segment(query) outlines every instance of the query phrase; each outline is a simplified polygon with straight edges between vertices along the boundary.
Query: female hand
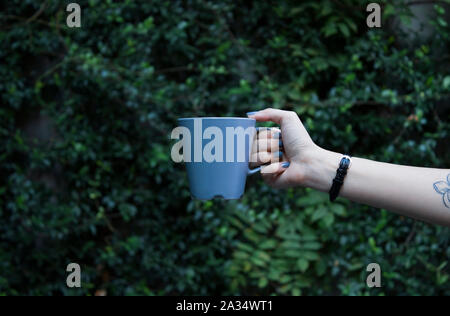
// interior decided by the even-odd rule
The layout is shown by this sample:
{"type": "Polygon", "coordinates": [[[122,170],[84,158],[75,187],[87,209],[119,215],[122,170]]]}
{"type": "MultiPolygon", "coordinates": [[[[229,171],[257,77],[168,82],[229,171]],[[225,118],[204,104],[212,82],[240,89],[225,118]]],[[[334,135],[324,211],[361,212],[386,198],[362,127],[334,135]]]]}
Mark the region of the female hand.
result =
{"type": "Polygon", "coordinates": [[[316,154],[320,151],[319,147],[315,145],[299,118],[295,112],[268,108],[262,111],[246,113],[248,116],[260,122],[271,121],[281,126],[280,129],[275,128],[267,129],[260,129],[255,138],[252,149],[251,163],[251,167],[263,165],[261,172],[264,180],[270,185],[276,188],[283,188],[301,185],[306,185],[308,174],[308,167],[316,154]],[[283,151],[280,158],[279,138],[281,139],[283,151]]]}
{"type": "MultiPolygon", "coordinates": [[[[394,211],[407,216],[442,225],[450,226],[450,201],[448,188],[450,187],[450,169],[443,169],[412,167],[379,162],[360,158],[352,157],[352,162],[339,193],[339,196],[361,203],[394,211]]],[[[270,185],[277,188],[284,188],[294,186],[306,186],[324,192],[329,191],[343,155],[339,153],[326,150],[315,145],[298,117],[297,113],[273,109],[268,109],[258,112],[246,113],[249,117],[261,121],[271,121],[280,125],[282,142],[284,150],[280,163],[277,155],[272,154],[278,150],[277,128],[259,132],[252,147],[253,153],[251,166],[264,165],[261,172],[265,181],[270,185]]]]}

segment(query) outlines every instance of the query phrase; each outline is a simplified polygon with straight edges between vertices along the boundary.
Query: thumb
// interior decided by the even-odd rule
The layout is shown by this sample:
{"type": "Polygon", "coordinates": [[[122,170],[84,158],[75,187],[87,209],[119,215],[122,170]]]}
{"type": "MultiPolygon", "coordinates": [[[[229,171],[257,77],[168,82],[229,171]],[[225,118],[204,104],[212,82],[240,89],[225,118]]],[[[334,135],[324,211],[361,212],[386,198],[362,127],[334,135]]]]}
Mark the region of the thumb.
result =
{"type": "Polygon", "coordinates": [[[265,165],[261,167],[261,174],[270,174],[281,173],[283,172],[289,167],[290,163],[286,161],[284,162],[276,163],[268,164],[270,165],[265,165]]]}

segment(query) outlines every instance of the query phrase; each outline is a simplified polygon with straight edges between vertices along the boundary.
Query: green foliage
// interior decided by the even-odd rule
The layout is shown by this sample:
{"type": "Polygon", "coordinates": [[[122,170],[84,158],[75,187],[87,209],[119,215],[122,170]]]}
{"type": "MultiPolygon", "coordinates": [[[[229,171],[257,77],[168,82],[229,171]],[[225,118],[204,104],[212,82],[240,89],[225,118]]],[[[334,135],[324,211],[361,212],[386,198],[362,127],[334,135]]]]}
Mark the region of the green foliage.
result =
{"type": "Polygon", "coordinates": [[[450,230],[413,221],[391,213],[348,202],[328,203],[326,196],[306,189],[272,190],[256,178],[250,178],[244,198],[239,201],[191,201],[184,169],[170,160],[170,131],[181,116],[240,116],[269,106],[297,111],[315,141],[324,148],[388,162],[434,167],[449,167],[450,33],[447,22],[450,7],[442,2],[431,6],[435,15],[427,24],[431,35],[407,31],[407,24],[417,20],[403,1],[383,1],[383,29],[367,29],[365,8],[360,1],[162,1],[78,1],[82,9],[82,28],[69,29],[65,24],[67,1],[14,0],[0,4],[0,188],[0,294],[39,294],[94,295],[98,289],[113,295],[206,294],[277,294],[412,295],[450,294],[448,262],[450,255],[450,230]],[[80,290],[67,289],[65,268],[70,261],[82,264],[83,286],[80,290]],[[383,270],[382,289],[368,289],[365,285],[367,263],[378,262],[383,270]],[[39,133],[31,128],[39,117],[39,133]]]}
{"type": "MultiPolygon", "coordinates": [[[[229,215],[228,221],[233,224],[235,234],[242,235],[237,243],[229,269],[229,274],[232,278],[231,285],[234,291],[245,288],[255,295],[263,293],[268,294],[282,294],[300,295],[303,288],[311,287],[314,283],[313,275],[324,275],[326,266],[320,255],[320,250],[330,238],[325,236],[331,235],[335,216],[344,218],[346,214],[345,207],[341,204],[333,204],[329,202],[326,194],[308,191],[306,195],[296,200],[291,198],[292,205],[286,205],[281,216],[272,217],[262,216],[253,217],[245,212],[238,212],[229,215]],[[291,210],[300,208],[305,210],[301,214],[291,210]],[[250,288],[257,284],[256,288],[250,288]],[[319,231],[323,235],[318,235],[319,231]]],[[[295,192],[288,193],[292,198],[295,192]]]]}

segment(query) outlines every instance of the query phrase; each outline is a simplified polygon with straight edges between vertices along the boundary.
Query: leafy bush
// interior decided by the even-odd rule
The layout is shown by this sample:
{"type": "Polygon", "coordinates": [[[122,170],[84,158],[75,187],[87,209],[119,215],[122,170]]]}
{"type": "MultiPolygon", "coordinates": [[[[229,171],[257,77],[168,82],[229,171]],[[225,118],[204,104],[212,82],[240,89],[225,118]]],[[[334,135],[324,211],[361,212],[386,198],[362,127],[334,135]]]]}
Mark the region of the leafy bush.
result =
{"type": "Polygon", "coordinates": [[[66,27],[66,1],[15,0],[0,4],[0,132],[1,138],[0,175],[0,294],[46,294],[89,295],[106,291],[110,295],[210,294],[341,294],[345,295],[416,294],[450,294],[447,261],[450,256],[450,230],[342,200],[330,205],[325,195],[307,189],[273,190],[256,178],[250,178],[242,201],[191,201],[184,169],[170,160],[170,131],[181,116],[244,116],[246,112],[270,106],[297,111],[316,142],[329,149],[388,162],[434,167],[449,167],[450,33],[447,20],[450,6],[443,3],[426,5],[434,15],[427,23],[430,34],[410,32],[408,25],[419,20],[411,14],[413,5],[383,0],[383,28],[367,29],[365,6],[359,1],[158,1],[78,1],[82,9],[82,28],[66,27]],[[83,288],[75,290],[66,288],[66,265],[72,261],[82,265],[83,288]],[[379,262],[383,272],[382,289],[368,289],[365,285],[367,263],[379,262]]]}

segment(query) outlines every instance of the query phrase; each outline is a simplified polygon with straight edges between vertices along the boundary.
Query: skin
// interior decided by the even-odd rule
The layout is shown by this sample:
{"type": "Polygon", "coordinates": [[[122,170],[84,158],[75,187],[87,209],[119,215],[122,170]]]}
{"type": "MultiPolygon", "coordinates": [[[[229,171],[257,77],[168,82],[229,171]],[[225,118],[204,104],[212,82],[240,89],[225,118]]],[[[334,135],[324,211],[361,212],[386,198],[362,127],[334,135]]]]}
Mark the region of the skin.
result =
{"type": "MultiPolygon", "coordinates": [[[[352,201],[390,210],[399,214],[439,225],[450,226],[450,207],[446,203],[445,190],[450,190],[445,187],[447,178],[450,173],[450,169],[439,169],[405,166],[373,161],[365,159],[352,157],[352,162],[339,195],[352,201]]],[[[294,112],[268,108],[262,111],[248,113],[249,117],[261,122],[270,121],[279,125],[280,129],[269,129],[258,133],[254,141],[250,167],[262,166],[262,176],[265,182],[275,188],[308,187],[325,192],[329,191],[338,166],[343,154],[330,151],[321,148],[314,143],[303,125],[298,115],[294,112]],[[281,159],[272,153],[280,151],[278,139],[280,131],[282,136],[283,154],[281,159]],[[290,165],[286,168],[287,161],[290,165]]]]}

